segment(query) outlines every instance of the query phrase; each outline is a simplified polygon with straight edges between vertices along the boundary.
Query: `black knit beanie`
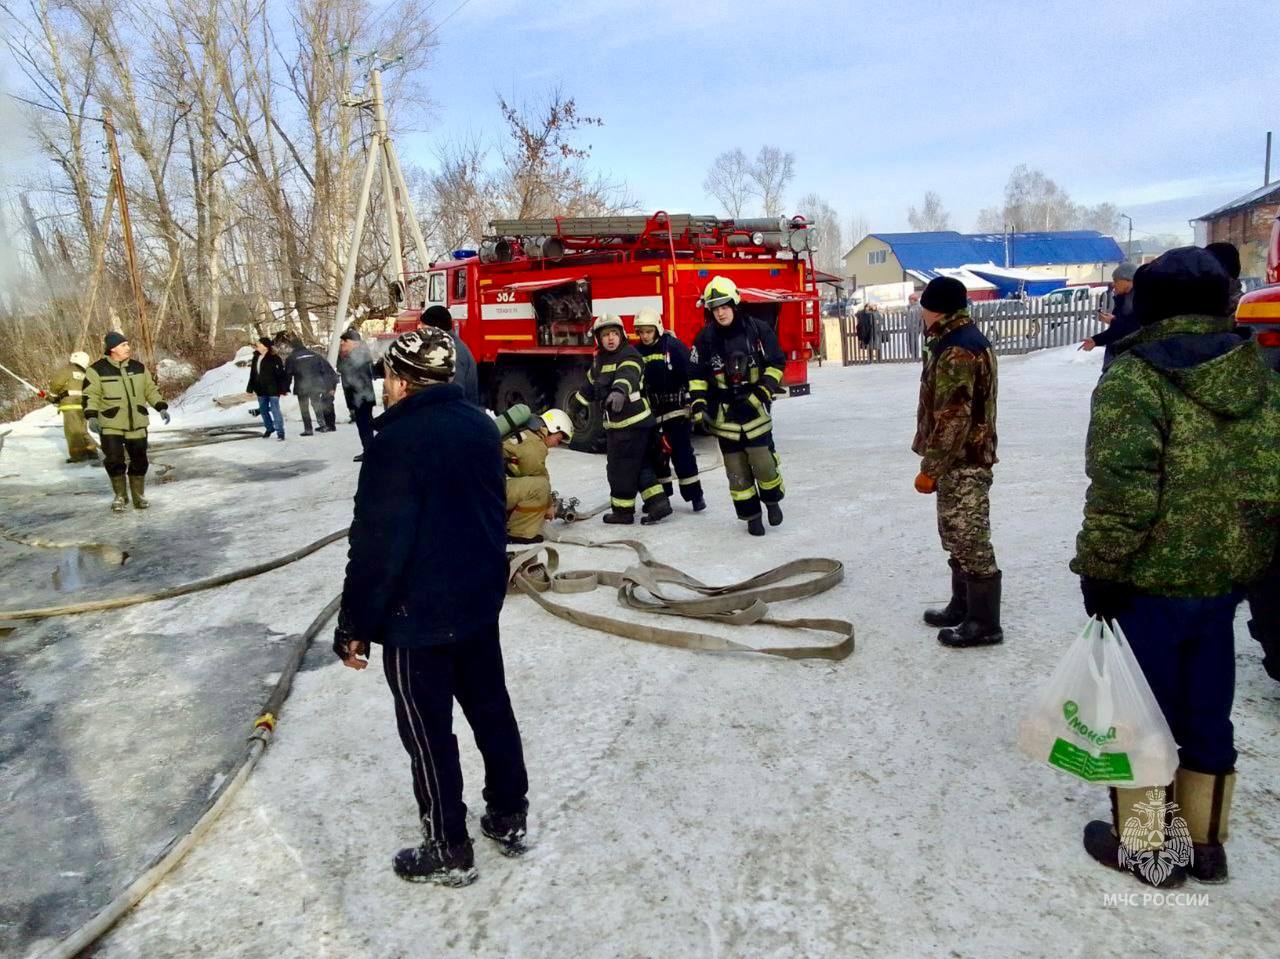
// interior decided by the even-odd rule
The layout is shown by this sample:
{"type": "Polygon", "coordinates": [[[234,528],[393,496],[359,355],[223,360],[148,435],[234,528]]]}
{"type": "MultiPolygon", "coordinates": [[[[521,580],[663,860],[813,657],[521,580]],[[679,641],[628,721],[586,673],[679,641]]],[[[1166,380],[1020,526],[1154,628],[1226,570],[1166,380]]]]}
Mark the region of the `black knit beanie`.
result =
{"type": "Polygon", "coordinates": [[[939,276],[929,281],[919,300],[921,307],[934,312],[948,315],[967,308],[968,302],[967,289],[961,281],[953,277],[939,276]]]}
{"type": "Polygon", "coordinates": [[[1220,263],[1212,254],[1198,247],[1184,247],[1170,250],[1137,270],[1134,280],[1134,310],[1139,322],[1146,326],[1174,316],[1187,314],[1221,316],[1226,313],[1230,279],[1220,263]]]}

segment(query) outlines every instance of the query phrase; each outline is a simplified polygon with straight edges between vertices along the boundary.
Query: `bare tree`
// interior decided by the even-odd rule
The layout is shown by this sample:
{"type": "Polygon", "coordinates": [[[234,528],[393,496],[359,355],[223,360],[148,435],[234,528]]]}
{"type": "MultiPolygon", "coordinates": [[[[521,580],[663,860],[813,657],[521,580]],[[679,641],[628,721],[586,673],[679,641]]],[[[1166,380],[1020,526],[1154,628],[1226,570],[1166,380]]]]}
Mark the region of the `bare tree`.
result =
{"type": "Polygon", "coordinates": [[[870,233],[870,222],[867,216],[860,212],[855,212],[849,216],[846,238],[847,247],[851,249],[870,233]]]}
{"type": "Polygon", "coordinates": [[[740,147],[720,154],[716,157],[703,182],[704,191],[716,199],[729,217],[736,219],[745,215],[747,203],[752,195],[752,180],[751,165],[740,147]]]}
{"type": "Polygon", "coordinates": [[[755,160],[750,167],[750,176],[753,194],[760,199],[763,215],[768,217],[779,216],[784,213],[785,191],[794,178],[794,154],[786,153],[776,146],[762,146],[755,160]]]}
{"type": "Polygon", "coordinates": [[[486,233],[488,223],[499,215],[501,208],[497,178],[488,168],[486,151],[476,137],[446,143],[438,152],[436,172],[428,174],[420,191],[422,212],[428,214],[428,231],[429,241],[446,250],[477,244],[486,233]]]}
{"type": "Polygon", "coordinates": [[[980,210],[975,225],[975,231],[981,233],[999,233],[1005,231],[1004,209],[997,207],[987,207],[980,210]]]}
{"type": "Polygon", "coordinates": [[[840,219],[834,208],[824,199],[815,193],[809,193],[799,201],[798,212],[815,225],[810,228],[816,233],[816,249],[813,256],[814,265],[820,270],[837,275],[841,275],[842,235],[840,219]]]}
{"type": "Polygon", "coordinates": [[[1065,190],[1043,172],[1021,164],[1013,170],[1006,185],[1003,206],[983,208],[978,215],[976,229],[980,232],[1015,232],[1090,229],[1111,235],[1117,234],[1120,226],[1119,210],[1113,204],[1105,202],[1092,207],[1075,204],[1065,190]]]}
{"type": "Polygon", "coordinates": [[[919,210],[914,205],[908,209],[908,221],[913,231],[922,232],[946,231],[951,229],[950,214],[944,209],[940,195],[934,191],[930,190],[925,193],[923,204],[919,210]]]}

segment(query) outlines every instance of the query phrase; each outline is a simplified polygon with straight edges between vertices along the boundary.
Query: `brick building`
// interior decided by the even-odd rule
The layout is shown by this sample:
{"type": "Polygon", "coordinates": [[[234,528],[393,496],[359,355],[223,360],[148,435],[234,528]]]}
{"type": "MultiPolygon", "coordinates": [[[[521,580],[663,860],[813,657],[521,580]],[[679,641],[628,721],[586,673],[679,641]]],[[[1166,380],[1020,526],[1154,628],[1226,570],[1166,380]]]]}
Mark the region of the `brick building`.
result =
{"type": "Polygon", "coordinates": [[[1273,223],[1280,214],[1280,180],[1259,188],[1192,221],[1196,246],[1214,242],[1231,242],[1241,251],[1242,277],[1264,277],[1268,243],[1273,223]]]}

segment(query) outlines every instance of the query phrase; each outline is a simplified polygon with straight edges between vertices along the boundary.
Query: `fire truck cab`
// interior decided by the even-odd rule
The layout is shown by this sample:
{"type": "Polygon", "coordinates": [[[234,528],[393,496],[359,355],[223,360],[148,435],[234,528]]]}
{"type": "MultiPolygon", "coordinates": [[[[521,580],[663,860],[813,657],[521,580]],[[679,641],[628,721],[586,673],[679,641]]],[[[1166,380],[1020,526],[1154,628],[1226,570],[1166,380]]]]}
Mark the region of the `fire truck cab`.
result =
{"type": "Polygon", "coordinates": [[[808,394],[807,364],[817,348],[820,328],[816,279],[811,260],[812,225],[801,218],[734,220],[658,212],[653,215],[494,221],[479,251],[460,251],[432,265],[417,288],[423,305],[400,312],[389,336],[415,327],[424,308],[439,305],[450,310],[456,335],[467,344],[477,361],[483,398],[496,411],[521,402],[536,410],[557,406],[572,414],[578,431],[573,446],[582,449],[598,448],[604,437],[597,409],[585,413],[570,399],[583,383],[595,349],[589,330],[594,317],[606,312],[619,315],[630,332],[636,313],[647,308],[660,314],[664,327],[689,345],[706,320],[699,298],[711,276],[725,275],[739,285],[745,310],[772,325],[788,358],[783,381],[791,396],[808,394]]]}

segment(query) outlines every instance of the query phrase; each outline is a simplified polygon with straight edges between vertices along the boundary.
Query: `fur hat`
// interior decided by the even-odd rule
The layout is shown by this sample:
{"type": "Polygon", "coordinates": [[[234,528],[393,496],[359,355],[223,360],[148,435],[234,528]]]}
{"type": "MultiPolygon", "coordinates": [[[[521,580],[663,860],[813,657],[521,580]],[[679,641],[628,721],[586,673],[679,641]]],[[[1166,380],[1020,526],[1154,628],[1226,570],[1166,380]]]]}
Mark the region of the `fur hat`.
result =
{"type": "Polygon", "coordinates": [[[1206,250],[1192,246],[1170,250],[1137,270],[1134,279],[1134,309],[1140,324],[1149,325],[1174,316],[1188,314],[1219,316],[1226,314],[1230,279],[1218,260],[1206,250]]]}
{"type": "Polygon", "coordinates": [[[453,378],[456,362],[456,347],[452,337],[447,333],[433,327],[402,333],[388,347],[384,355],[385,363],[394,374],[412,383],[423,385],[449,382],[453,378]]]}

